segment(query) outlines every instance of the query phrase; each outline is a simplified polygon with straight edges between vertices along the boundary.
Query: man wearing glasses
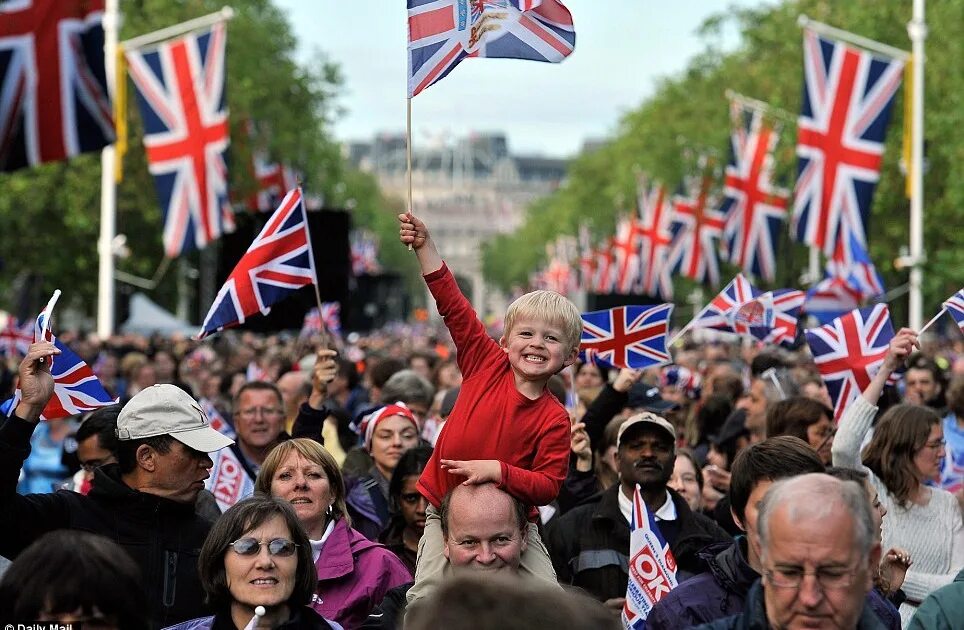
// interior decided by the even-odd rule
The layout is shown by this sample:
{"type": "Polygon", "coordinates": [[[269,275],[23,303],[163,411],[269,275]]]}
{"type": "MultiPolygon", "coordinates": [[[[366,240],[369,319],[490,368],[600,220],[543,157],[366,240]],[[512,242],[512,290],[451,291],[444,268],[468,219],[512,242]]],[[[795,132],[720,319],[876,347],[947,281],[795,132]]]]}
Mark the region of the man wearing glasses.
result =
{"type": "Polygon", "coordinates": [[[885,628],[866,603],[866,597],[872,586],[874,570],[879,564],[881,548],[874,535],[874,523],[865,493],[857,484],[841,481],[820,473],[813,473],[775,482],[767,492],[760,505],[757,523],[763,577],[749,591],[746,610],[741,614],[697,627],[709,630],[744,628],[817,628],[841,630],[875,630],[885,628]]]}
{"type": "Polygon", "coordinates": [[[276,385],[262,381],[253,381],[241,386],[235,400],[233,417],[237,440],[232,449],[239,458],[243,466],[252,479],[256,477],[261,465],[268,454],[277,444],[289,437],[284,431],[285,417],[283,397],[276,385]]]}

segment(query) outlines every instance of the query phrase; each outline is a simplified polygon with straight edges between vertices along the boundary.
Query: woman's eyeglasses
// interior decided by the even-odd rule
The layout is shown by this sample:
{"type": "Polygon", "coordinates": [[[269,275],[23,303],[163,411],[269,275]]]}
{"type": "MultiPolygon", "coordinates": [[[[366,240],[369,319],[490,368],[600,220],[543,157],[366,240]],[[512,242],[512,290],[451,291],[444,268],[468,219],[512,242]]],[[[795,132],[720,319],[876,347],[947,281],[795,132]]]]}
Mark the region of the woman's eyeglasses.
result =
{"type": "Polygon", "coordinates": [[[262,544],[266,544],[270,556],[289,557],[294,554],[298,546],[291,541],[283,538],[276,538],[269,541],[263,542],[253,538],[247,537],[236,540],[228,545],[239,555],[244,556],[253,556],[259,554],[262,544]]]}

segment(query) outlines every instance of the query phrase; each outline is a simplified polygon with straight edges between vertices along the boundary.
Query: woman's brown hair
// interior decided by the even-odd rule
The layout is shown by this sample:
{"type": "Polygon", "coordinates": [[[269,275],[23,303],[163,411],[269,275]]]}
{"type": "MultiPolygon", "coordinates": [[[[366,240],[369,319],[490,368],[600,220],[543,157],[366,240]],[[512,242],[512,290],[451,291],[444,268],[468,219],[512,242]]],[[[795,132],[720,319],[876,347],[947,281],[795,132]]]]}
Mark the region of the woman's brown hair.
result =
{"type": "Polygon", "coordinates": [[[278,469],[292,452],[296,452],[306,459],[320,466],[328,480],[333,496],[331,520],[345,519],[347,525],[351,525],[346,504],[346,490],[343,476],[334,458],[324,447],[314,440],[306,438],[294,438],[280,443],[268,455],[262,464],[255,482],[255,490],[271,496],[271,484],[278,469]]]}
{"type": "Polygon", "coordinates": [[[913,460],[915,455],[926,443],[932,427],[940,422],[940,417],[930,408],[916,405],[900,404],[889,408],[881,417],[874,431],[873,438],[862,453],[863,464],[883,481],[888,491],[902,507],[906,507],[921,483],[918,471],[913,460]]]}

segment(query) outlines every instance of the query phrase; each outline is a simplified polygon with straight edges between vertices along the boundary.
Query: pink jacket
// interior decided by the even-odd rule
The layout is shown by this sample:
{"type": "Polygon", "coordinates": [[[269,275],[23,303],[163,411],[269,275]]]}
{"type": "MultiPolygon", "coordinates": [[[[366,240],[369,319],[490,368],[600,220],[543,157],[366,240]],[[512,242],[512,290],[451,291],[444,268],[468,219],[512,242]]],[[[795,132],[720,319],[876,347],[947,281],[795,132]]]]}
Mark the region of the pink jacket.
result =
{"type": "Polygon", "coordinates": [[[411,581],[412,577],[407,569],[395,555],[379,543],[371,541],[339,519],[322,549],[316,564],[318,583],[311,605],[313,609],[326,618],[340,623],[348,630],[358,627],[367,617],[373,608],[381,602],[388,590],[411,581]]]}

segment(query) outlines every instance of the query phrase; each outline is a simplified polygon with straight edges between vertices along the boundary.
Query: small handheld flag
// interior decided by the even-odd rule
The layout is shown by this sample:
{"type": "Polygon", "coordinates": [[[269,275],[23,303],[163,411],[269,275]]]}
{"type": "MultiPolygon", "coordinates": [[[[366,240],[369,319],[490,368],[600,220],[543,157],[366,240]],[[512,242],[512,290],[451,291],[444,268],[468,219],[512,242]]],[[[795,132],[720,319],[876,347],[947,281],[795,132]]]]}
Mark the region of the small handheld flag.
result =
{"type": "Polygon", "coordinates": [[[666,347],[669,321],[673,308],[673,304],[664,304],[652,307],[638,306],[625,306],[582,314],[583,326],[580,347],[580,353],[584,360],[620,368],[631,368],[636,369],[670,363],[670,356],[666,347]]]}

